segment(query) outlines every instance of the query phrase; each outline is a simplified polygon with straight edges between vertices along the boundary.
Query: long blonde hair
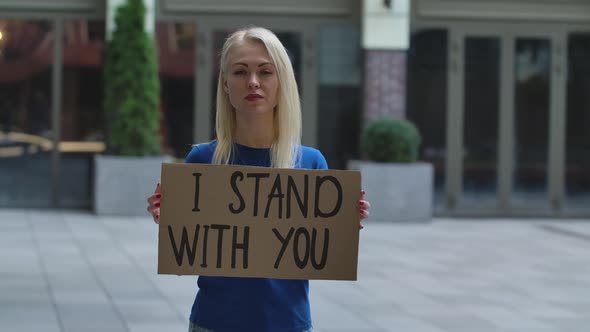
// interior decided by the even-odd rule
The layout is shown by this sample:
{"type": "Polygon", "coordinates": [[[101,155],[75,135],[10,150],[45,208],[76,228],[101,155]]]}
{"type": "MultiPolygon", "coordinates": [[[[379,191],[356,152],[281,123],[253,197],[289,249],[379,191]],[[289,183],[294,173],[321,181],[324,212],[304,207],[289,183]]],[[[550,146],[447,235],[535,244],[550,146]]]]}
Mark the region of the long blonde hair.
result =
{"type": "Polygon", "coordinates": [[[234,131],[236,127],[236,116],[228,96],[223,90],[223,77],[228,73],[229,65],[229,54],[234,46],[244,41],[260,42],[264,45],[276,69],[279,84],[278,89],[278,103],[274,112],[274,141],[271,148],[271,167],[280,168],[294,168],[300,154],[301,134],[301,109],[299,95],[292,65],[286,50],[275,34],[266,29],[258,27],[250,27],[233,32],[226,41],[222,49],[216,101],[216,124],[217,146],[214,153],[212,162],[216,164],[228,164],[233,154],[234,131]]]}

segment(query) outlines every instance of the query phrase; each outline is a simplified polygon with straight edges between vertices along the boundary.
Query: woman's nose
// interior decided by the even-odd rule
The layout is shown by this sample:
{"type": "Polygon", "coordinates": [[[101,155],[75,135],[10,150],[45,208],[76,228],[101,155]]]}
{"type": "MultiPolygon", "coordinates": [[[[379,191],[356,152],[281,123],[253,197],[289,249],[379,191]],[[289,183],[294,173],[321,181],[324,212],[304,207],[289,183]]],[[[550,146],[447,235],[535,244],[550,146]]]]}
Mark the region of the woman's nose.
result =
{"type": "Polygon", "coordinates": [[[251,75],[248,82],[248,87],[251,88],[257,88],[259,87],[259,83],[258,78],[256,75],[251,75]]]}

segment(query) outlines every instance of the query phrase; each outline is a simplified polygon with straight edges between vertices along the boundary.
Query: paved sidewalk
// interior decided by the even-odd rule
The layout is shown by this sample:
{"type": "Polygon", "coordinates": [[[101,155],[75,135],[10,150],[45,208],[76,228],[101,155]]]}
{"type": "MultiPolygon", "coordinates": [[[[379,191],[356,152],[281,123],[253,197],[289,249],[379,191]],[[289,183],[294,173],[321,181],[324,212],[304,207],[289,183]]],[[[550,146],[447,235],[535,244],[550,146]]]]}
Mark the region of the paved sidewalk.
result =
{"type": "MultiPolygon", "coordinates": [[[[438,220],[429,224],[395,224],[373,221],[361,232],[358,282],[311,281],[312,309],[316,330],[320,332],[352,331],[439,332],[590,332],[590,221],[534,220],[438,220]]],[[[195,277],[160,276],[156,274],[157,228],[149,218],[105,218],[86,213],[26,210],[0,210],[0,331],[17,332],[89,331],[186,332],[187,319],[196,289],[195,277]]]]}

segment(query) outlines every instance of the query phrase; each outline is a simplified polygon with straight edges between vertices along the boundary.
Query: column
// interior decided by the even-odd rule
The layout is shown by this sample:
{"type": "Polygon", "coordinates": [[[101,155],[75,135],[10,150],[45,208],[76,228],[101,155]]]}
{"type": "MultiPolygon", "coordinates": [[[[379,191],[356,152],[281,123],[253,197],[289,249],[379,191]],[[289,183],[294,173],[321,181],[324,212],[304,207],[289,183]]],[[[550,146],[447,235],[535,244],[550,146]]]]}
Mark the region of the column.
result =
{"type": "Polygon", "coordinates": [[[363,119],[365,123],[379,118],[388,117],[404,118],[406,113],[406,69],[407,51],[409,44],[410,0],[363,0],[362,35],[362,44],[364,55],[364,90],[363,119]]]}

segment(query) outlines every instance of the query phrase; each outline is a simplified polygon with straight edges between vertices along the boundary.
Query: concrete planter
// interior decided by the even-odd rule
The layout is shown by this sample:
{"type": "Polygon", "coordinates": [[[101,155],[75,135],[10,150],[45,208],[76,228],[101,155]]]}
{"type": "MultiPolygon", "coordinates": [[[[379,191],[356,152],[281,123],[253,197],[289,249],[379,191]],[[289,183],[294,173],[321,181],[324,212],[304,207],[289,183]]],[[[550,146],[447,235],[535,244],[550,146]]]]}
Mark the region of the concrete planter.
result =
{"type": "Polygon", "coordinates": [[[172,162],[171,158],[166,156],[148,157],[134,157],[112,156],[95,155],[94,162],[95,171],[94,182],[94,210],[96,214],[101,215],[134,216],[148,216],[146,198],[155,191],[156,185],[160,178],[161,170],[161,164],[164,162],[172,162]]]}
{"type": "Polygon", "coordinates": [[[400,222],[426,222],[432,220],[433,170],[431,163],[413,163],[409,164],[395,163],[379,163],[353,160],[349,162],[348,168],[352,170],[360,170],[362,177],[362,185],[366,192],[366,199],[371,202],[370,219],[377,220],[400,222]]]}

